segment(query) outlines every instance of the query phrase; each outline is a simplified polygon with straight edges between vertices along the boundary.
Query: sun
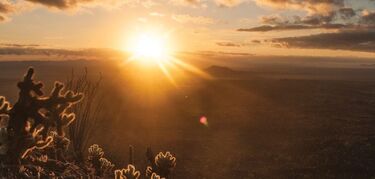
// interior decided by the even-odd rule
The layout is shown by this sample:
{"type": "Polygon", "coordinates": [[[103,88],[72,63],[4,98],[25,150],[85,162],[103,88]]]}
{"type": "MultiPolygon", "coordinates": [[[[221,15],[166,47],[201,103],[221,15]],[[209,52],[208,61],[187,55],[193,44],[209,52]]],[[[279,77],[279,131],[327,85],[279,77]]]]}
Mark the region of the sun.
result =
{"type": "Polygon", "coordinates": [[[133,58],[141,59],[149,61],[158,61],[163,60],[168,57],[169,53],[169,50],[167,44],[167,40],[165,36],[159,36],[151,34],[141,34],[135,38],[132,43],[130,50],[133,56],[133,58]]]}
{"type": "MultiPolygon", "coordinates": [[[[207,79],[211,79],[211,75],[207,74],[198,68],[179,59],[174,55],[179,54],[175,51],[176,49],[176,44],[173,43],[173,51],[169,44],[172,40],[171,39],[170,33],[164,33],[157,31],[151,31],[154,33],[139,33],[133,34],[127,38],[127,43],[123,50],[130,53],[129,58],[124,59],[124,66],[131,63],[142,64],[139,66],[141,70],[145,69],[149,70],[155,67],[159,69],[172,84],[177,87],[177,84],[175,80],[176,76],[189,71],[200,76],[207,79]]],[[[153,70],[149,71],[153,73],[153,70]]]]}

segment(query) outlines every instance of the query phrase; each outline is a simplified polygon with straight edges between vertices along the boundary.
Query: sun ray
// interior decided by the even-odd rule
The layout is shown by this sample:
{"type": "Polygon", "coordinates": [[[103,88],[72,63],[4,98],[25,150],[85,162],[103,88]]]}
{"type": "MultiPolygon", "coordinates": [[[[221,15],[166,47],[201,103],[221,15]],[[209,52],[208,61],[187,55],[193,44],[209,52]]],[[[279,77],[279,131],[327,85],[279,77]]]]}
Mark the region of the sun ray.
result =
{"type": "Polygon", "coordinates": [[[172,84],[176,87],[177,87],[177,85],[175,81],[169,72],[166,68],[164,64],[162,63],[158,63],[159,68],[160,68],[163,73],[172,84]]]}
{"type": "Polygon", "coordinates": [[[184,69],[189,71],[202,77],[206,79],[213,79],[213,77],[207,73],[192,65],[184,62],[176,58],[174,58],[170,61],[176,63],[176,65],[177,65],[183,68],[184,69]]]}
{"type": "Polygon", "coordinates": [[[177,58],[172,55],[171,51],[168,46],[167,39],[168,35],[158,35],[150,33],[142,34],[137,36],[133,39],[129,45],[130,47],[129,49],[132,54],[124,63],[127,64],[133,62],[139,62],[145,65],[155,65],[172,84],[176,87],[178,87],[176,82],[175,75],[171,74],[171,70],[174,72],[182,72],[187,71],[206,79],[212,79],[212,76],[208,74],[196,67],[177,58]]]}

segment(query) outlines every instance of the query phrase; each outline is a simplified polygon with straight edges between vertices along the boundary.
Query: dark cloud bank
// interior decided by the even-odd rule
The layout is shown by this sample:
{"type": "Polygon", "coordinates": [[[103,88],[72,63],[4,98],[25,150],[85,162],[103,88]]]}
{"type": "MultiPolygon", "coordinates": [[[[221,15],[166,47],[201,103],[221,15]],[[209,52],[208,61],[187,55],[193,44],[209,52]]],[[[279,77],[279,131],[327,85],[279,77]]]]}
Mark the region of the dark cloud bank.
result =
{"type": "MultiPolygon", "coordinates": [[[[352,7],[348,7],[349,2],[354,3],[357,1],[331,0],[257,0],[258,4],[285,9],[302,9],[309,13],[307,16],[296,16],[289,18],[274,15],[262,17],[260,20],[263,25],[249,28],[241,28],[236,30],[243,32],[262,32],[299,30],[320,29],[325,29],[334,30],[334,33],[324,33],[307,36],[280,38],[271,39],[266,41],[277,47],[292,48],[330,49],[337,50],[345,50],[367,52],[375,52],[375,11],[364,9],[353,9],[352,7]]],[[[375,2],[374,0],[363,0],[366,1],[375,2]]]]}
{"type": "Polygon", "coordinates": [[[326,33],[314,35],[298,37],[293,37],[281,38],[273,39],[271,40],[273,44],[281,47],[292,48],[302,48],[321,49],[344,50],[358,51],[365,52],[375,52],[375,31],[347,31],[349,32],[331,33],[326,33]]]}

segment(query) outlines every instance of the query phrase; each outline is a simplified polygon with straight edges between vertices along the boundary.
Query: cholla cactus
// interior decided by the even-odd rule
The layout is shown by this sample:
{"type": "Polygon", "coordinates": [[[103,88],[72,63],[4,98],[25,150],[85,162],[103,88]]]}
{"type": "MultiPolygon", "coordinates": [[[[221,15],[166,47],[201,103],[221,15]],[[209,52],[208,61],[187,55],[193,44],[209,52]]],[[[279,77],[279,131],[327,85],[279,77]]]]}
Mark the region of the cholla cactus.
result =
{"type": "Polygon", "coordinates": [[[52,158],[56,160],[63,161],[65,162],[66,161],[66,157],[65,156],[68,150],[70,144],[70,140],[67,137],[58,135],[59,134],[55,131],[50,131],[48,135],[49,137],[50,135],[53,139],[53,142],[47,147],[46,151],[51,157],[52,158]]]}
{"type": "Polygon", "coordinates": [[[98,146],[100,145],[94,144],[93,145],[89,147],[88,152],[88,159],[89,167],[94,170],[93,172],[97,175],[101,175],[100,171],[101,167],[101,164],[100,160],[104,155],[103,149],[98,146]]]}
{"type": "Polygon", "coordinates": [[[53,146],[51,146],[57,149],[60,149],[64,151],[68,150],[69,144],[70,144],[70,140],[66,137],[58,135],[58,133],[54,131],[51,131],[49,134],[49,136],[53,137],[54,143],[53,141],[53,146]]]}
{"type": "Polygon", "coordinates": [[[88,148],[88,160],[89,168],[93,169],[95,171],[93,171],[96,176],[104,176],[109,174],[113,174],[112,171],[112,170],[114,166],[110,161],[105,158],[104,157],[104,153],[103,149],[96,144],[94,144],[88,148]]]}
{"type": "Polygon", "coordinates": [[[115,170],[114,173],[115,175],[115,179],[122,179],[122,171],[120,170],[115,170]]]}
{"type": "Polygon", "coordinates": [[[155,158],[155,162],[158,168],[160,168],[164,170],[169,170],[175,167],[176,165],[176,158],[169,152],[164,153],[160,152],[155,158]]]}
{"type": "Polygon", "coordinates": [[[8,135],[7,128],[5,128],[1,127],[0,130],[0,155],[6,155],[8,150],[8,135]]]}
{"type": "Polygon", "coordinates": [[[115,178],[118,179],[139,179],[140,176],[140,172],[135,169],[134,165],[129,164],[126,169],[116,170],[115,173],[115,178]]]}
{"type": "MultiPolygon", "coordinates": [[[[33,132],[27,136],[22,139],[24,139],[23,143],[25,146],[24,151],[22,151],[22,153],[21,158],[25,158],[27,154],[31,152],[35,149],[43,149],[45,148],[52,143],[53,139],[53,137],[52,136],[48,136],[45,140],[41,139],[41,136],[39,136],[40,132],[45,128],[42,126],[38,126],[37,128],[33,129],[33,132]]],[[[25,126],[27,133],[32,128],[30,123],[28,120],[26,127],[25,126]]]]}
{"type": "Polygon", "coordinates": [[[154,157],[153,158],[153,154],[150,148],[148,148],[147,151],[146,155],[148,159],[150,162],[151,166],[148,166],[146,170],[146,176],[151,177],[152,173],[155,173],[163,177],[167,178],[171,172],[172,170],[176,165],[176,158],[169,152],[164,153],[160,152],[159,154],[154,157]]]}
{"type": "Polygon", "coordinates": [[[111,163],[108,159],[104,158],[100,158],[99,160],[101,164],[101,170],[102,176],[107,176],[112,174],[114,166],[115,165],[111,163]]]}
{"type": "Polygon", "coordinates": [[[53,138],[47,135],[49,130],[57,130],[59,135],[63,135],[63,128],[71,123],[74,119],[71,114],[65,114],[66,109],[78,102],[83,98],[83,94],[78,93],[74,93],[70,91],[66,92],[64,96],[60,94],[63,89],[63,85],[60,83],[56,83],[54,88],[50,96],[44,97],[42,90],[43,84],[40,82],[35,82],[33,78],[34,74],[33,68],[30,68],[24,77],[22,81],[18,83],[18,88],[20,89],[18,102],[13,107],[9,108],[9,104],[5,102],[4,98],[0,99],[1,114],[5,114],[9,115],[8,134],[11,145],[8,153],[11,161],[17,161],[35,148],[41,149],[47,146],[52,142],[53,138]]]}
{"type": "Polygon", "coordinates": [[[5,97],[0,96],[0,155],[6,155],[8,150],[8,131],[7,129],[9,116],[8,116],[10,108],[10,107],[9,103],[5,100],[5,97]]]}
{"type": "Polygon", "coordinates": [[[89,147],[88,152],[88,160],[92,161],[93,160],[98,160],[104,156],[104,152],[102,148],[100,148],[98,144],[93,144],[93,145],[89,147]]]}
{"type": "Polygon", "coordinates": [[[0,97],[0,155],[6,155],[6,154],[8,150],[8,137],[7,122],[5,118],[9,116],[8,115],[10,110],[10,105],[5,99],[5,97],[1,96],[0,97]]]}
{"type": "Polygon", "coordinates": [[[155,173],[152,173],[151,177],[149,178],[152,179],[164,179],[166,178],[161,178],[160,176],[155,173]]]}
{"type": "Polygon", "coordinates": [[[56,81],[54,89],[52,91],[51,95],[48,99],[48,100],[55,101],[65,101],[64,103],[60,104],[51,105],[46,108],[50,111],[46,114],[46,119],[47,119],[45,123],[49,127],[55,127],[59,136],[65,136],[64,129],[65,128],[75,120],[75,114],[73,113],[67,113],[66,110],[73,104],[81,100],[83,96],[81,95],[83,94],[75,94],[71,91],[66,92],[65,94],[61,94],[64,87],[63,83],[57,82],[56,81]]]}
{"type": "MultiPolygon", "coordinates": [[[[22,81],[18,82],[19,94],[19,98],[13,106],[0,95],[0,178],[80,178],[90,176],[94,178],[110,178],[115,174],[116,179],[140,179],[140,173],[134,166],[134,148],[129,145],[129,165],[124,169],[113,171],[114,165],[109,160],[104,157],[103,149],[96,144],[89,147],[88,152],[87,165],[77,164],[69,158],[68,152],[70,141],[65,135],[64,129],[71,124],[75,119],[75,115],[70,107],[78,102],[83,98],[83,94],[70,91],[64,92],[64,85],[56,81],[50,96],[43,96],[42,88],[44,84],[34,81],[34,71],[31,67],[25,75],[22,81]]],[[[170,152],[160,153],[155,157],[149,149],[147,156],[151,164],[147,169],[147,177],[153,179],[163,179],[168,177],[171,171],[176,166],[176,158],[171,155],[170,152]]]]}
{"type": "Polygon", "coordinates": [[[0,116],[3,115],[8,115],[10,110],[10,106],[9,102],[6,101],[5,98],[6,97],[0,96],[0,116]]]}

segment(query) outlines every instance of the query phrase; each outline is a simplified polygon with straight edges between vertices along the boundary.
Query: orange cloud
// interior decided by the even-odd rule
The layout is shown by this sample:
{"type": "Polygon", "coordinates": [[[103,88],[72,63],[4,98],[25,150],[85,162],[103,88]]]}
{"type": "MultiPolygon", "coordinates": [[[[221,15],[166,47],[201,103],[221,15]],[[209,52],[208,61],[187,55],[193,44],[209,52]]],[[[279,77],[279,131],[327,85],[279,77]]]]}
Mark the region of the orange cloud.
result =
{"type": "Polygon", "coordinates": [[[336,9],[344,6],[344,0],[255,0],[258,5],[276,7],[274,8],[285,9],[301,9],[307,11],[311,14],[316,14],[327,15],[329,14],[336,9]]]}
{"type": "Polygon", "coordinates": [[[186,14],[179,14],[177,15],[172,15],[172,19],[180,23],[188,23],[204,25],[214,24],[215,22],[215,20],[211,18],[202,16],[193,16],[186,14]]]}
{"type": "Polygon", "coordinates": [[[222,7],[233,7],[238,5],[244,2],[244,0],[215,0],[216,4],[222,7]]]}

